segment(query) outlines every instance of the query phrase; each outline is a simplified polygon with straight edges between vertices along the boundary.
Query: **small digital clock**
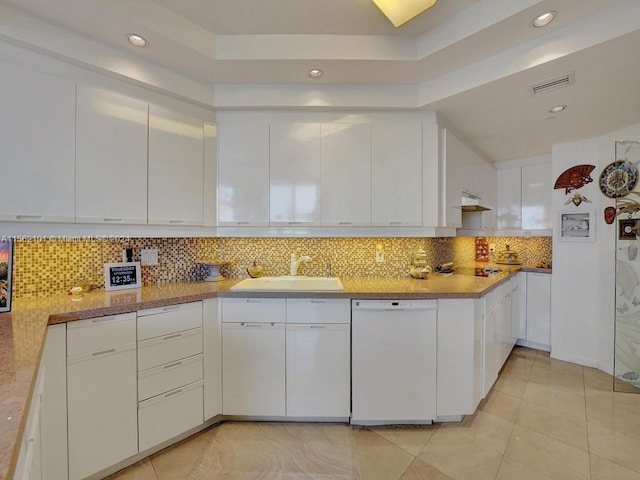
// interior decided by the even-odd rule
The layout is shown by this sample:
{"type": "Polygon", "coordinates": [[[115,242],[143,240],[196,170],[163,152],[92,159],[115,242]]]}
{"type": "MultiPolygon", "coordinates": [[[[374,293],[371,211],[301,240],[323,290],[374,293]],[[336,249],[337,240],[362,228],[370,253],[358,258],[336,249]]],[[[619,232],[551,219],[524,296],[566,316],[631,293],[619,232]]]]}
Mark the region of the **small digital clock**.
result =
{"type": "Polygon", "coordinates": [[[107,263],[104,268],[105,280],[105,291],[140,288],[141,286],[141,269],[140,262],[120,262],[118,263],[107,263]]]}

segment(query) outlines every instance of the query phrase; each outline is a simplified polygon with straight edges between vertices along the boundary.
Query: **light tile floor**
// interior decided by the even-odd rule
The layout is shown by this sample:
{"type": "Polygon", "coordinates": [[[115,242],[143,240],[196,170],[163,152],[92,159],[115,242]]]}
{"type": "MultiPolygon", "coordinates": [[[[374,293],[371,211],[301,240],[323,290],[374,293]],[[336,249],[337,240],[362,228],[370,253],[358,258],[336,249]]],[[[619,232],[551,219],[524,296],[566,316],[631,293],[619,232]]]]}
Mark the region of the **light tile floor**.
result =
{"type": "Polygon", "coordinates": [[[515,348],[492,390],[474,415],[465,417],[461,423],[438,424],[430,426],[353,427],[341,424],[318,424],[231,422],[212,427],[112,476],[110,480],[141,480],[270,479],[457,480],[640,480],[640,395],[612,392],[612,377],[594,369],[552,359],[546,353],[524,348],[515,348]]]}

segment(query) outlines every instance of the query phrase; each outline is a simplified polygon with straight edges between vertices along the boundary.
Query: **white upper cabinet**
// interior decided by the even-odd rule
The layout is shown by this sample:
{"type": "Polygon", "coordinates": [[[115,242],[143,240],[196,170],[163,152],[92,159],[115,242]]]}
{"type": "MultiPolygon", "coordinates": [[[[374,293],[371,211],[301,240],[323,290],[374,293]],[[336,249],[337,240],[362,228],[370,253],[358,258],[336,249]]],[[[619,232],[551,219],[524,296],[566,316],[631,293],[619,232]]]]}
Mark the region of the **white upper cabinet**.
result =
{"type": "Polygon", "coordinates": [[[508,167],[498,171],[498,230],[548,230],[552,229],[551,203],[553,187],[551,167],[551,163],[547,162],[522,166],[508,167]]]}
{"type": "Polygon", "coordinates": [[[77,95],[76,151],[76,222],[104,223],[147,224],[147,160],[148,104],[139,100],[111,92],[78,84],[77,95]]]}
{"type": "Polygon", "coordinates": [[[470,229],[492,229],[496,227],[496,204],[497,174],[495,169],[491,163],[482,157],[454,135],[450,130],[444,130],[444,152],[446,168],[445,221],[447,227],[452,227],[470,229]],[[479,204],[490,209],[480,212],[470,212],[463,217],[461,206],[464,195],[470,195],[478,199],[479,204]]]}
{"type": "Polygon", "coordinates": [[[334,226],[369,225],[371,221],[371,124],[344,124],[332,123],[321,125],[321,221],[322,225],[334,226]]]}
{"type": "Polygon", "coordinates": [[[384,226],[397,225],[418,226],[422,224],[422,124],[372,124],[371,215],[373,225],[384,226]]]}
{"type": "Polygon", "coordinates": [[[320,225],[320,123],[271,123],[270,128],[270,223],[276,225],[320,225]]]}
{"type": "Polygon", "coordinates": [[[240,121],[232,123],[220,121],[218,125],[218,225],[268,225],[269,221],[269,126],[264,123],[251,123],[240,121]]]}
{"type": "Polygon", "coordinates": [[[203,218],[205,226],[217,226],[217,204],[216,200],[217,184],[217,171],[218,167],[217,156],[217,125],[208,122],[204,122],[204,191],[203,218]]]}
{"type": "Polygon", "coordinates": [[[553,189],[552,174],[552,163],[545,163],[522,167],[522,228],[526,230],[545,229],[552,229],[551,203],[553,189]]]}
{"type": "Polygon", "coordinates": [[[522,201],[521,172],[521,168],[507,168],[498,170],[497,203],[497,230],[512,229],[520,229],[522,226],[522,201]]]}
{"type": "Polygon", "coordinates": [[[460,228],[462,224],[461,202],[462,192],[464,188],[462,184],[463,164],[463,155],[461,152],[464,146],[450,131],[443,129],[443,153],[445,165],[445,183],[444,210],[445,226],[452,228],[460,228]]]}
{"type": "Polygon", "coordinates": [[[75,83],[55,77],[6,63],[0,61],[0,148],[4,180],[2,186],[3,200],[0,206],[0,220],[16,221],[74,222],[75,218],[74,200],[75,144],[75,83]]]}
{"type": "Polygon", "coordinates": [[[203,225],[203,120],[167,110],[152,104],[149,111],[149,154],[148,177],[148,223],[160,225],[203,225]]]}

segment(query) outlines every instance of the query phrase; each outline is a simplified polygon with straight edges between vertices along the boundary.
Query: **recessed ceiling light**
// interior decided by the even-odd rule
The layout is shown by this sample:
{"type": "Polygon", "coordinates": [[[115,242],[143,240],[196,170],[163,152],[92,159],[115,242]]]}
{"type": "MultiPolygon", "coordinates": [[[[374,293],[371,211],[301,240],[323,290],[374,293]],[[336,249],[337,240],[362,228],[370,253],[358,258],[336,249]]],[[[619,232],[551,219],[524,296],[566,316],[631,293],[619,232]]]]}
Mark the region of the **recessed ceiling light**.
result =
{"type": "Polygon", "coordinates": [[[547,26],[549,24],[557,17],[557,11],[549,11],[540,15],[539,15],[532,20],[532,26],[536,28],[547,26]]]}
{"type": "Polygon", "coordinates": [[[128,40],[133,46],[140,47],[145,47],[148,45],[148,41],[145,38],[138,34],[133,34],[133,33],[127,35],[128,40]]]}
{"type": "Polygon", "coordinates": [[[566,109],[567,107],[567,105],[557,105],[559,106],[555,106],[549,109],[549,113],[558,113],[566,109]]]}
{"type": "Polygon", "coordinates": [[[309,77],[313,79],[318,79],[322,77],[324,73],[323,70],[319,69],[310,69],[308,73],[309,77]]]}

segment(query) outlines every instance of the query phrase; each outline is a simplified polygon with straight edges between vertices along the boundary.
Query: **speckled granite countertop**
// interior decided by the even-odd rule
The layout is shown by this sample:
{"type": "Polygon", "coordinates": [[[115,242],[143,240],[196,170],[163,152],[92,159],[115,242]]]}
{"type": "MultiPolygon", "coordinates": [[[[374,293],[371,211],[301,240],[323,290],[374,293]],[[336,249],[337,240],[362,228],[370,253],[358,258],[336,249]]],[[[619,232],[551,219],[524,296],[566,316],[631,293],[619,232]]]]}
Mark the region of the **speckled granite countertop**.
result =
{"type": "MultiPolygon", "coordinates": [[[[441,298],[479,298],[498,285],[509,276],[505,273],[487,278],[461,275],[447,275],[431,274],[428,280],[416,280],[408,278],[341,278],[345,290],[338,292],[253,292],[228,290],[242,279],[230,279],[219,282],[192,282],[147,286],[140,289],[109,292],[99,290],[86,294],[78,300],[66,295],[43,298],[13,300],[13,312],[0,314],[0,479],[11,478],[16,459],[37,370],[47,325],[83,319],[218,297],[291,297],[306,298],[321,297],[365,299],[370,298],[424,299],[441,298]]],[[[551,273],[549,269],[508,267],[508,273],[517,270],[551,273]]]]}

